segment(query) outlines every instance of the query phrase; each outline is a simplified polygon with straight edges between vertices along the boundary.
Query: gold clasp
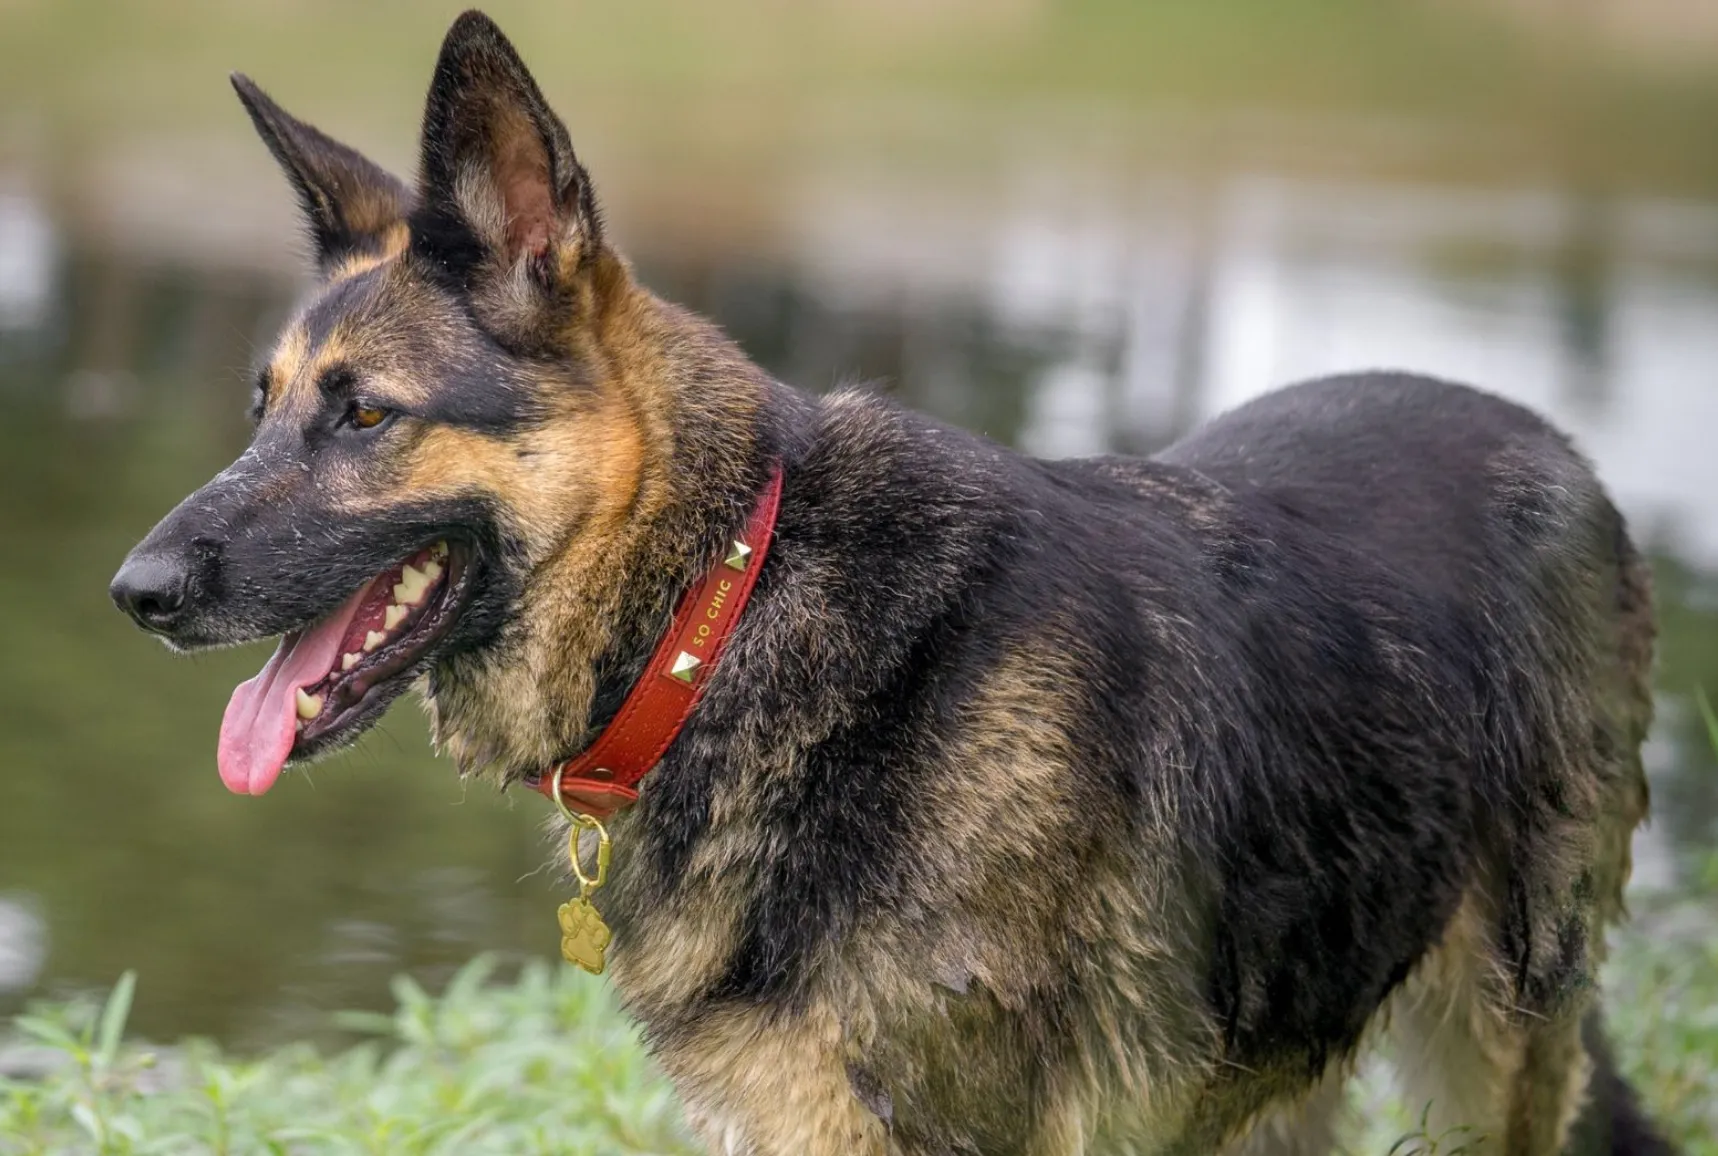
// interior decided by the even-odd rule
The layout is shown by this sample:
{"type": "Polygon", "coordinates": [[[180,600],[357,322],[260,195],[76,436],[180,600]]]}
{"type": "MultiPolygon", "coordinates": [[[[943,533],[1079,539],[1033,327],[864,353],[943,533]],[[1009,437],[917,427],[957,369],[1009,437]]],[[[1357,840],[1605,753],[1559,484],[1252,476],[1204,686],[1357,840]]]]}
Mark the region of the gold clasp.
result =
{"type": "Polygon", "coordinates": [[[561,780],[564,767],[557,767],[551,785],[556,806],[569,821],[568,853],[572,871],[580,885],[579,895],[560,906],[558,919],[562,933],[562,953],[566,960],[594,974],[601,974],[604,969],[606,949],[611,939],[611,932],[590,900],[591,895],[606,882],[612,850],[611,839],[605,826],[593,815],[569,810],[561,793],[561,780]],[[582,865],[578,846],[580,834],[586,830],[595,832],[598,838],[595,875],[587,875],[582,865]]]}

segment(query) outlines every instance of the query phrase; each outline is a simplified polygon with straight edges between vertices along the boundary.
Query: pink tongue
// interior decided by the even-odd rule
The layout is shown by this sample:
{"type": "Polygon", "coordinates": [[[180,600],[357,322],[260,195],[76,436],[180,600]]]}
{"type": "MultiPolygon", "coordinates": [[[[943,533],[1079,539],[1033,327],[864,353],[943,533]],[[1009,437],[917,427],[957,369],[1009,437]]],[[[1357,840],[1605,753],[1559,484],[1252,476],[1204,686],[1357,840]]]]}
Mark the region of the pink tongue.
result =
{"type": "Polygon", "coordinates": [[[218,766],[223,783],[236,794],[262,795],[277,781],[295,741],[296,691],[321,681],[333,667],[348,629],[370,587],[366,586],[330,615],[302,633],[286,635],[260,674],[236,687],[224,714],[218,744],[218,766]]]}

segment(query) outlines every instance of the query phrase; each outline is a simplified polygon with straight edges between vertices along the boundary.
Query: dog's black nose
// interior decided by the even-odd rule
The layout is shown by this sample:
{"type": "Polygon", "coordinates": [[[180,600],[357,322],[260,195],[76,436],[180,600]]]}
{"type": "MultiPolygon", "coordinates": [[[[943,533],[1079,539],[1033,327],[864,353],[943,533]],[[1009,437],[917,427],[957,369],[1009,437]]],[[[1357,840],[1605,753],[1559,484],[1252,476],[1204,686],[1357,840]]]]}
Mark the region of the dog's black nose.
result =
{"type": "Polygon", "coordinates": [[[182,617],[190,581],[190,570],[184,560],[173,555],[145,554],[128,558],[115,576],[110,587],[110,594],[115,604],[145,629],[160,633],[169,633],[182,617]]]}

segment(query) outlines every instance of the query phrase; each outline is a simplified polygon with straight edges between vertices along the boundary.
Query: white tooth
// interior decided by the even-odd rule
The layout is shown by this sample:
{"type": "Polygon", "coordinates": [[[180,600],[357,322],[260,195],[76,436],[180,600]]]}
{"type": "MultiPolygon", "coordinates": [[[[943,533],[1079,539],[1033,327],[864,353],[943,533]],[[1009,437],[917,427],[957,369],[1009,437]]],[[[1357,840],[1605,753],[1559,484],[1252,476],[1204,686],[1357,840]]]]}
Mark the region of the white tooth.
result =
{"type": "Polygon", "coordinates": [[[341,665],[342,672],[351,670],[361,659],[361,652],[352,652],[343,655],[341,665]]]}
{"type": "Polygon", "coordinates": [[[364,652],[372,652],[386,640],[386,635],[380,631],[369,631],[366,636],[363,646],[364,652]]]}
{"type": "Polygon", "coordinates": [[[385,629],[392,632],[407,616],[409,612],[407,606],[391,605],[386,608],[384,622],[385,629]]]}
{"type": "Polygon", "coordinates": [[[401,581],[393,587],[394,602],[409,605],[415,605],[430,582],[424,573],[407,563],[402,570],[401,581]]]}
{"type": "Polygon", "coordinates": [[[319,714],[323,705],[323,697],[308,694],[301,688],[296,691],[296,712],[299,719],[310,720],[316,718],[319,714]]]}
{"type": "Polygon", "coordinates": [[[442,565],[438,561],[430,560],[423,567],[422,571],[426,580],[426,585],[435,582],[441,575],[443,571],[442,565]]]}
{"type": "Polygon", "coordinates": [[[431,549],[430,552],[433,558],[442,559],[446,557],[448,553],[448,544],[444,541],[436,543],[431,549]]]}

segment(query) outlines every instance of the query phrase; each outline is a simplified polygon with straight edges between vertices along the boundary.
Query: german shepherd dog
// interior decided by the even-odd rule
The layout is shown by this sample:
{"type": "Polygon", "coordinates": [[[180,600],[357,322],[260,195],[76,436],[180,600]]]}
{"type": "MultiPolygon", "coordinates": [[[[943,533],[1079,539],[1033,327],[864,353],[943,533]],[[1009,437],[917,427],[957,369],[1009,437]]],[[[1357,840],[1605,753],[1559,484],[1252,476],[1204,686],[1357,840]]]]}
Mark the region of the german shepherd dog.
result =
{"type": "Polygon", "coordinates": [[[1641,765],[1654,631],[1648,571],[1588,463],[1550,426],[1519,407],[1458,385],[1393,373],[1318,379],[1253,400],[1151,458],[1036,461],[858,391],[811,398],[771,379],[712,325],[646,291],[605,233],[589,177],[516,51],[486,17],[468,12],[447,34],[428,95],[415,188],[287,114],[242,76],[237,91],[303,205],[320,277],[256,375],[251,446],[149,532],[113,580],[115,601],[181,651],[285,636],[262,674],[236,691],[219,735],[218,766],[232,790],[260,795],[284,770],[352,743],[409,686],[422,695],[437,743],[465,773],[512,785],[589,746],[637,681],[683,593],[709,569],[779,467],[784,480],[774,541],[725,656],[635,805],[613,818],[613,883],[596,898],[612,931],[612,979],[711,1151],[736,1156],[1327,1153],[1354,1057],[1385,1036],[1435,1134],[1452,1127],[1509,1156],[1666,1152],[1609,1063],[1597,1027],[1594,979],[1648,801],[1641,765]]]}

